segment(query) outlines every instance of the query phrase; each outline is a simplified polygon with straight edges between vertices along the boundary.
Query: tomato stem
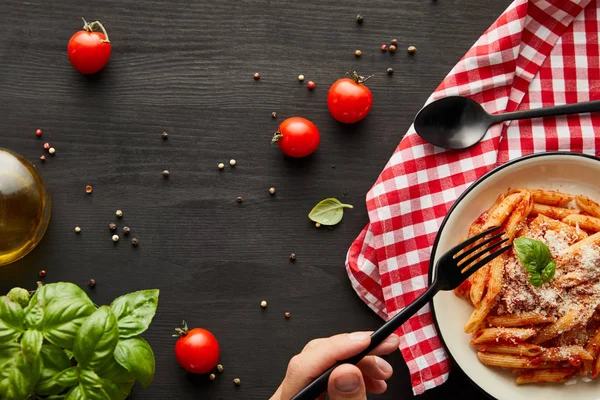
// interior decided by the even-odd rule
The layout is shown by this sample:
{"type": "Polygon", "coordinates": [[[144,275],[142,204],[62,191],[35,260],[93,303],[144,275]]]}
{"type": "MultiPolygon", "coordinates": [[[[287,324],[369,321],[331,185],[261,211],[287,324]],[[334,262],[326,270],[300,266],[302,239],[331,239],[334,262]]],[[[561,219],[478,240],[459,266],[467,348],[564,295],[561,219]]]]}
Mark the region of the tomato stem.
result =
{"type": "Polygon", "coordinates": [[[346,74],[358,84],[362,84],[366,82],[369,79],[375,75],[370,75],[366,77],[362,76],[361,76],[355,71],[347,71],[346,74]]]}
{"type": "Polygon", "coordinates": [[[95,28],[100,28],[100,29],[103,33],[104,34],[106,39],[101,41],[103,42],[101,43],[110,43],[109,37],[107,32],[103,25],[98,21],[94,21],[90,23],[88,23],[82,16],[82,19],[84,23],[83,29],[89,32],[93,32],[95,28]]]}
{"type": "Polygon", "coordinates": [[[277,142],[283,138],[283,134],[279,133],[281,132],[276,132],[273,137],[271,142],[272,144],[276,144],[277,142]]]}
{"type": "Polygon", "coordinates": [[[171,335],[174,337],[181,337],[186,336],[189,330],[186,322],[185,319],[182,323],[183,327],[181,328],[178,327],[174,330],[178,333],[171,335]]]}

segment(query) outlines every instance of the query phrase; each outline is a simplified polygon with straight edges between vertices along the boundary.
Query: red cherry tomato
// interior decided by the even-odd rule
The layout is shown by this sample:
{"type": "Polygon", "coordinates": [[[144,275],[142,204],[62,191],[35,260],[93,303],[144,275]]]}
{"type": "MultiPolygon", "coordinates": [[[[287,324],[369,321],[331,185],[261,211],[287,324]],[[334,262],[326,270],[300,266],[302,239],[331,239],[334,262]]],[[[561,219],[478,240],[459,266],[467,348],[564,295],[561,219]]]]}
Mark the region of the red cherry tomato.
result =
{"type": "Polygon", "coordinates": [[[202,374],[207,373],[214,369],[219,360],[220,354],[219,345],[214,335],[207,330],[200,328],[195,328],[188,331],[186,326],[182,329],[177,329],[181,336],[176,343],[175,348],[175,355],[178,362],[186,371],[197,374],[202,374]]]}
{"type": "Polygon", "coordinates": [[[83,74],[93,74],[103,69],[109,60],[111,52],[111,44],[104,28],[100,22],[96,21],[89,23],[84,21],[84,26],[83,30],[76,32],[71,38],[68,44],[68,56],[71,63],[76,70],[83,74]],[[100,28],[102,32],[92,31],[96,28],[100,28]]]}
{"type": "Polygon", "coordinates": [[[292,117],[283,121],[279,126],[279,128],[274,137],[272,142],[276,142],[285,155],[298,158],[307,156],[316,150],[320,142],[320,134],[316,126],[310,121],[304,118],[298,117],[292,117]]]}
{"type": "Polygon", "coordinates": [[[328,107],[333,118],[342,123],[355,123],[365,118],[371,109],[372,105],[372,94],[368,87],[363,84],[368,78],[361,77],[353,71],[348,73],[352,79],[348,78],[342,78],[333,83],[328,92],[328,107]]]}

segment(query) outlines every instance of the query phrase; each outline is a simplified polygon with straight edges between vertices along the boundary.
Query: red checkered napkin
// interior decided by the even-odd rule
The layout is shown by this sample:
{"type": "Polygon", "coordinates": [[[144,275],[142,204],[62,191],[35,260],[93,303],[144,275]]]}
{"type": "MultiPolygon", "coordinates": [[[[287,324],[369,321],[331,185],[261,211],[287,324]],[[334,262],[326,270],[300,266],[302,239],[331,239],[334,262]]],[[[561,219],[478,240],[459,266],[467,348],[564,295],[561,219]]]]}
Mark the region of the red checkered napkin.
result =
{"type": "MultiPolygon", "coordinates": [[[[492,127],[480,143],[463,151],[446,151],[426,143],[410,128],[366,197],[370,221],[349,249],[346,266],[353,287],[370,308],[383,318],[388,319],[411,302],[426,289],[428,268],[431,248],[440,224],[455,200],[470,184],[494,167],[514,158],[537,152],[565,150],[595,154],[600,150],[600,136],[594,136],[594,126],[600,127],[600,115],[583,114],[564,117],[517,121],[492,127]]],[[[473,46],[442,82],[427,102],[450,95],[467,96],[479,102],[488,112],[498,113],[600,99],[600,47],[598,37],[600,29],[598,0],[515,0],[473,46]]],[[[414,393],[419,394],[446,381],[449,371],[449,361],[434,327],[428,305],[402,326],[398,333],[402,339],[400,349],[409,367],[414,393]]]]}

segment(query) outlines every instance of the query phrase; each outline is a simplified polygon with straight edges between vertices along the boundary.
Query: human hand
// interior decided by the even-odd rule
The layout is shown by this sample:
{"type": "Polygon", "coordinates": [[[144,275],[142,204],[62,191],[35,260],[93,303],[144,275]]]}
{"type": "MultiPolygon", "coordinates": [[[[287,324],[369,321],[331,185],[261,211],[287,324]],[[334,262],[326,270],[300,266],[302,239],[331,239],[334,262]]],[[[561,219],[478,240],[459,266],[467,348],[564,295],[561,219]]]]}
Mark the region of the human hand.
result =
{"type": "MultiPolygon", "coordinates": [[[[357,354],[369,346],[371,332],[355,332],[348,334],[340,334],[327,338],[315,339],[308,343],[301,352],[290,360],[284,380],[270,400],[288,400],[338,361],[342,360],[357,354]]],[[[399,337],[394,333],[355,366],[350,364],[343,364],[334,369],[329,379],[327,392],[330,400],[365,400],[367,392],[375,394],[383,393],[387,388],[386,380],[391,377],[393,371],[391,365],[377,355],[387,355],[399,348],[399,337]]],[[[318,400],[325,400],[324,393],[318,400]]]]}

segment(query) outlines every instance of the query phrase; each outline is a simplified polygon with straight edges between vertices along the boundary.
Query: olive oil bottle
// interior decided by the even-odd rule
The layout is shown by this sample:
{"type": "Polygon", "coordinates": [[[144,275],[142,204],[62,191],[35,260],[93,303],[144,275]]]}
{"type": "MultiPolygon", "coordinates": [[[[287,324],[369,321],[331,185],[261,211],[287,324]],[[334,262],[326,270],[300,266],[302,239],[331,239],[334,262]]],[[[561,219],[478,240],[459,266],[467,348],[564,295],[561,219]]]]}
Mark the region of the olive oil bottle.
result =
{"type": "Polygon", "coordinates": [[[35,166],[23,157],[5,149],[0,148],[0,266],[13,262],[25,256],[37,245],[42,238],[47,228],[51,213],[51,203],[50,196],[46,191],[42,180],[35,166]]]}

